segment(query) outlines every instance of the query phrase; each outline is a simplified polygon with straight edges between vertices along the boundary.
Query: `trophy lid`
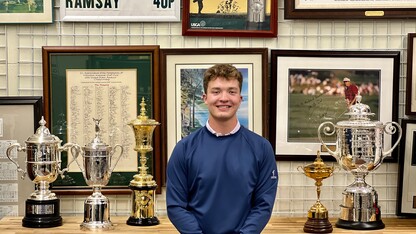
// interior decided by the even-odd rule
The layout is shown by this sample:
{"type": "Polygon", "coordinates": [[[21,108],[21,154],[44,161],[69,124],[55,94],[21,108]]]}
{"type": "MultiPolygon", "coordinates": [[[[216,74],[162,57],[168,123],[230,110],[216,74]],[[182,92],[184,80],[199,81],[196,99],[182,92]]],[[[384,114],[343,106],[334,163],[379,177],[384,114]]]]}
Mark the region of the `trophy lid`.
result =
{"type": "Polygon", "coordinates": [[[100,122],[102,119],[98,119],[94,118],[93,119],[95,123],[95,136],[93,140],[89,143],[85,145],[84,149],[91,150],[95,150],[105,148],[110,148],[107,144],[102,141],[100,137],[101,133],[100,122]]]}
{"type": "Polygon", "coordinates": [[[306,172],[320,172],[324,171],[333,170],[333,167],[326,164],[325,164],[320,156],[320,152],[318,150],[317,152],[317,157],[314,161],[314,162],[303,167],[303,170],[306,172]]]}
{"type": "Polygon", "coordinates": [[[26,142],[31,143],[43,143],[47,144],[48,143],[59,143],[62,141],[56,136],[51,134],[49,130],[45,125],[46,125],[46,121],[45,121],[43,116],[42,116],[40,121],[39,122],[40,127],[38,127],[34,135],[30,136],[27,140],[26,142]]]}
{"type": "Polygon", "coordinates": [[[352,105],[349,109],[349,110],[345,115],[349,116],[349,120],[347,121],[341,121],[337,123],[337,125],[345,127],[359,127],[357,126],[364,127],[383,127],[383,126],[382,122],[378,121],[372,121],[371,122],[370,117],[374,116],[375,114],[371,112],[370,108],[368,105],[361,103],[362,97],[359,92],[356,97],[356,104],[352,105]]]}
{"type": "Polygon", "coordinates": [[[140,115],[135,119],[128,123],[128,125],[133,125],[131,126],[140,125],[159,125],[160,123],[153,119],[149,119],[147,115],[146,116],[146,111],[145,107],[146,105],[143,97],[141,102],[140,104],[141,108],[140,111],[140,115]]]}

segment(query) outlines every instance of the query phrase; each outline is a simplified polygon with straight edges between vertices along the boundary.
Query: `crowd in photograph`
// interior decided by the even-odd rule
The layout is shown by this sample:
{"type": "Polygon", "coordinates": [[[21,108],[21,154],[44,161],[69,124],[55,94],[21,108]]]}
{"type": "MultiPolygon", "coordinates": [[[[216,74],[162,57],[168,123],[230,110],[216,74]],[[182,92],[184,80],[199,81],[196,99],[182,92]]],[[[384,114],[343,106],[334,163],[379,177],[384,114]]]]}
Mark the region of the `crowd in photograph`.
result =
{"type": "MultiPolygon", "coordinates": [[[[289,75],[290,84],[289,85],[289,93],[300,93],[306,95],[323,95],[321,94],[330,95],[344,95],[345,88],[343,82],[343,77],[338,77],[334,76],[328,77],[322,80],[317,78],[317,74],[312,72],[306,76],[300,73],[292,74],[289,75]]],[[[350,81],[357,86],[359,91],[361,95],[378,95],[380,91],[379,89],[379,85],[372,82],[355,82],[353,77],[350,81]]]]}

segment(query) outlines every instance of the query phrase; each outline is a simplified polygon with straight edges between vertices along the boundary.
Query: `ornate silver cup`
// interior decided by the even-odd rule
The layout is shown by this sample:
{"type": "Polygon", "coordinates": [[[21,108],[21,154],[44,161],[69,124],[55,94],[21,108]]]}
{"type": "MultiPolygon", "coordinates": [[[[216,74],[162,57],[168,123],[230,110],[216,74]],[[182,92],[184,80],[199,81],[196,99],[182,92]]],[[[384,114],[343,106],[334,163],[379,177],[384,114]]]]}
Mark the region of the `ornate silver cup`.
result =
{"type": "Polygon", "coordinates": [[[110,220],[110,202],[108,198],[101,193],[101,188],[108,184],[112,172],[123,154],[123,147],[118,144],[113,147],[107,145],[100,140],[100,119],[93,119],[95,122],[95,138],[89,144],[82,148],[82,153],[83,159],[82,164],[76,161],[82,173],[87,184],[93,188],[93,193],[84,201],[84,222],[80,225],[82,229],[88,230],[95,229],[100,229],[104,230],[113,228],[112,223],[110,220]],[[117,149],[118,148],[119,155],[113,163],[111,161],[117,149]]]}
{"type": "Polygon", "coordinates": [[[62,225],[62,218],[60,215],[60,202],[56,195],[49,190],[49,184],[55,181],[59,174],[63,177],[64,172],[68,170],[69,165],[75,160],[79,153],[77,145],[72,143],[67,143],[60,147],[62,141],[57,137],[50,134],[49,129],[45,126],[46,122],[43,117],[39,122],[40,126],[36,131],[36,133],[25,141],[25,146],[23,147],[18,143],[13,144],[7,148],[6,155],[17,167],[18,172],[22,172],[22,180],[27,174],[30,180],[35,183],[35,190],[26,201],[25,216],[22,221],[22,226],[27,227],[38,228],[53,227],[62,225]],[[20,151],[26,152],[26,170],[22,169],[17,162],[10,157],[13,149],[20,151]],[[73,158],[67,165],[66,169],[61,169],[61,152],[71,150],[73,158]]]}
{"type": "Polygon", "coordinates": [[[361,96],[357,95],[357,104],[350,107],[349,112],[345,114],[351,118],[347,121],[340,121],[335,125],[330,122],[325,122],[320,125],[318,129],[318,137],[323,146],[330,154],[336,158],[340,166],[345,170],[353,174],[355,181],[346,188],[343,193],[343,201],[341,205],[341,215],[335,226],[342,228],[362,230],[381,229],[385,227],[381,219],[381,213],[376,190],[365,181],[365,177],[368,173],[377,169],[382,163],[385,157],[391,153],[397,146],[400,141],[402,133],[400,125],[395,122],[388,122],[385,124],[379,121],[370,121],[369,117],[374,115],[370,110],[369,106],[361,103],[361,96]],[[384,134],[394,135],[395,133],[399,134],[398,138],[394,145],[389,149],[384,152],[384,134]],[[321,132],[328,136],[332,135],[336,133],[336,148],[333,152],[322,139],[321,132]]]}

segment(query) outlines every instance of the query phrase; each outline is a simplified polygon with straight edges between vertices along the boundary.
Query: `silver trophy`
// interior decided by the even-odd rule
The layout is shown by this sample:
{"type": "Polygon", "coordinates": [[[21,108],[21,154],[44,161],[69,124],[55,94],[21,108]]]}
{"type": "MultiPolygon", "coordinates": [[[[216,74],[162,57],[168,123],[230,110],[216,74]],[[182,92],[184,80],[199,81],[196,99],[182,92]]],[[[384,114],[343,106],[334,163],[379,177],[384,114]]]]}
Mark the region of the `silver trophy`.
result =
{"type": "Polygon", "coordinates": [[[123,146],[116,144],[114,148],[102,142],[100,138],[100,132],[101,132],[99,124],[102,119],[93,119],[95,122],[95,138],[88,144],[82,147],[82,153],[83,159],[82,163],[76,162],[81,170],[82,173],[87,184],[93,188],[93,193],[84,201],[84,220],[81,224],[81,229],[86,230],[98,229],[105,230],[113,228],[110,218],[110,202],[108,198],[101,193],[101,188],[108,184],[112,172],[123,154],[123,146]],[[119,155],[113,163],[111,162],[117,148],[118,148],[119,155]]]}
{"type": "Polygon", "coordinates": [[[376,191],[373,187],[366,183],[365,178],[369,172],[376,170],[382,163],[385,157],[391,153],[397,146],[401,139],[402,131],[398,123],[394,122],[388,122],[385,124],[379,121],[370,121],[369,117],[374,115],[370,110],[369,106],[361,103],[361,96],[358,95],[356,104],[350,107],[347,113],[349,120],[339,122],[335,125],[330,122],[325,122],[320,125],[318,129],[318,137],[323,146],[331,155],[335,157],[342,168],[351,173],[355,178],[354,182],[344,189],[340,217],[335,225],[341,228],[361,230],[383,229],[385,226],[381,219],[381,212],[378,203],[378,195],[376,191]],[[384,134],[393,135],[398,132],[398,138],[394,145],[388,150],[384,151],[383,145],[384,134]],[[336,134],[336,148],[333,152],[322,139],[321,132],[328,136],[336,134]]]}
{"type": "Polygon", "coordinates": [[[22,172],[22,180],[27,174],[30,180],[35,183],[35,190],[26,201],[25,216],[22,221],[23,227],[41,228],[62,226],[62,218],[60,215],[60,201],[55,194],[49,190],[49,185],[54,182],[59,174],[63,177],[64,172],[68,170],[69,165],[75,160],[79,153],[77,145],[72,143],[66,143],[61,147],[61,140],[50,133],[49,129],[45,126],[46,122],[43,117],[39,123],[40,127],[36,131],[36,133],[25,141],[25,146],[23,147],[18,143],[13,144],[7,148],[6,155],[17,167],[18,172],[22,172]],[[19,151],[26,152],[26,170],[22,169],[16,161],[11,158],[12,152],[15,148],[19,151]],[[61,169],[61,152],[70,150],[74,158],[67,165],[66,169],[61,169]]]}

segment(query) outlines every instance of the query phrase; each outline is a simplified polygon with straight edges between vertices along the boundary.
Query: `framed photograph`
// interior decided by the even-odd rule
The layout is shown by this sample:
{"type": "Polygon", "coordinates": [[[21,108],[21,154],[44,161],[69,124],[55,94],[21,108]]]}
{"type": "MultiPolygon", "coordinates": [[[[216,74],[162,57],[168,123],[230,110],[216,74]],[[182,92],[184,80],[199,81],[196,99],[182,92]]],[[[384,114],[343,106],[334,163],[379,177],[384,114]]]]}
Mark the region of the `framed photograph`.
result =
{"type": "MultiPolygon", "coordinates": [[[[303,50],[271,50],[271,59],[270,134],[269,138],[275,149],[277,160],[309,160],[316,157],[316,151],[321,151],[322,156],[330,160],[334,160],[323,148],[318,138],[318,129],[321,123],[329,121],[336,125],[338,121],[349,120],[347,114],[349,105],[346,101],[350,98],[346,91],[350,85],[354,86],[362,98],[361,103],[368,105],[374,115],[369,121],[380,121],[384,123],[398,120],[398,100],[400,51],[325,51],[303,50]]],[[[391,148],[392,143],[397,136],[384,134],[384,146],[386,150],[391,148]]],[[[335,147],[335,133],[334,136],[322,139],[330,147],[335,147]]],[[[390,155],[386,157],[385,161],[397,161],[397,150],[390,155]]]]}
{"type": "Polygon", "coordinates": [[[243,101],[237,114],[242,125],[255,132],[266,137],[268,131],[267,124],[268,109],[267,106],[267,98],[268,86],[267,82],[268,48],[214,48],[216,49],[207,48],[205,49],[161,49],[161,62],[162,106],[166,108],[162,123],[167,123],[163,126],[164,136],[169,136],[169,139],[164,139],[167,143],[163,152],[167,152],[163,161],[166,162],[177,142],[185,136],[199,128],[205,126],[208,116],[208,111],[202,99],[203,91],[203,74],[206,69],[218,63],[230,63],[237,67],[243,74],[243,84],[242,91],[243,101]]]}
{"type": "Polygon", "coordinates": [[[406,0],[397,0],[393,1],[389,0],[367,1],[351,1],[329,0],[284,0],[284,18],[287,19],[372,19],[395,19],[416,18],[416,8],[414,2],[406,0]]]}
{"type": "MultiPolygon", "coordinates": [[[[124,151],[117,165],[111,165],[114,169],[108,184],[104,189],[108,191],[117,193],[130,191],[128,187],[130,181],[138,171],[138,153],[134,151],[135,141],[133,130],[128,124],[140,114],[140,102],[144,99],[147,116],[160,122],[161,117],[159,83],[159,46],[96,46],[42,47],[44,105],[45,109],[45,119],[52,134],[60,138],[64,143],[68,142],[75,143],[83,147],[95,138],[95,119],[100,119],[101,141],[112,147],[118,144],[122,145],[124,151]]],[[[79,167],[76,162],[69,166],[69,172],[65,178],[56,180],[53,184],[54,191],[59,193],[81,191],[87,187],[79,167]]],[[[153,174],[158,185],[162,176],[158,164],[160,160],[161,149],[160,135],[161,131],[158,126],[154,132],[153,151],[148,156],[148,173],[153,174]]],[[[69,159],[73,155],[64,155],[63,163],[69,159]]],[[[77,158],[82,160],[82,155],[77,158]]],[[[115,157],[111,162],[116,162],[115,157]]],[[[83,166],[82,161],[78,163],[83,166]]]]}
{"type": "MultiPolygon", "coordinates": [[[[18,173],[16,165],[6,157],[7,148],[12,144],[17,143],[24,147],[28,138],[34,135],[39,126],[39,122],[43,114],[43,105],[41,96],[8,96],[4,97],[0,97],[0,166],[1,170],[0,175],[0,185],[3,191],[8,191],[2,193],[2,201],[0,205],[0,216],[20,216],[25,214],[25,203],[20,201],[26,200],[35,189],[35,184],[26,175],[24,179],[21,179],[22,173],[18,173]]],[[[12,150],[10,156],[22,169],[26,170],[26,165],[27,157],[26,152],[22,151],[12,150]]]]}
{"type": "Polygon", "coordinates": [[[79,21],[80,22],[180,22],[180,0],[149,0],[145,1],[141,0],[132,1],[106,0],[95,1],[65,0],[60,0],[60,17],[62,21],[73,22],[79,21]]]}
{"type": "Polygon", "coordinates": [[[406,119],[402,119],[401,123],[403,135],[400,145],[399,168],[399,180],[397,198],[397,204],[396,215],[401,216],[411,216],[416,217],[416,187],[414,186],[414,182],[416,179],[416,120],[406,119]]]}
{"type": "Polygon", "coordinates": [[[277,0],[236,0],[232,1],[224,0],[183,0],[182,35],[187,36],[210,36],[233,37],[277,37],[277,0]]]}
{"type": "Polygon", "coordinates": [[[0,0],[0,24],[13,23],[53,23],[53,2],[55,1],[49,0],[0,0]]]}
{"type": "Polygon", "coordinates": [[[406,89],[406,97],[405,114],[410,116],[411,115],[416,115],[416,51],[414,47],[416,44],[415,39],[416,41],[416,33],[409,33],[408,35],[407,60],[407,66],[406,89]]]}

